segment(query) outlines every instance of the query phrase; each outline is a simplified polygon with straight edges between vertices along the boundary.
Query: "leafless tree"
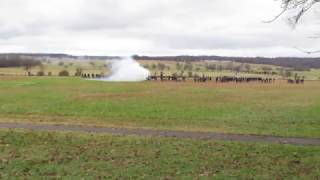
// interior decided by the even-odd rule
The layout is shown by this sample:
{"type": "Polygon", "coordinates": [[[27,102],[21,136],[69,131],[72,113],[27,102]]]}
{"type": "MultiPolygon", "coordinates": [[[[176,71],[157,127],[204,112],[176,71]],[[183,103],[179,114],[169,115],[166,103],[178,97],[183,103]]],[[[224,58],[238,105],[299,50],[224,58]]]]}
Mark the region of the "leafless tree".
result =
{"type": "MultiPolygon", "coordinates": [[[[275,21],[285,14],[288,14],[288,24],[292,26],[294,28],[299,22],[304,15],[313,7],[318,3],[320,2],[320,0],[279,0],[282,4],[282,11],[276,16],[272,19],[268,21],[264,21],[267,23],[270,23],[275,21]]],[[[320,50],[313,51],[309,51],[301,49],[302,48],[294,47],[298,50],[304,53],[310,54],[319,53],[320,53],[320,50]]],[[[320,34],[316,34],[309,38],[320,38],[320,34]]]]}
{"type": "Polygon", "coordinates": [[[282,11],[276,16],[272,19],[268,21],[264,21],[267,23],[270,23],[275,21],[283,15],[287,13],[289,14],[288,21],[293,27],[297,24],[298,24],[304,14],[310,10],[314,5],[320,2],[320,0],[279,0],[282,4],[282,11]]]}

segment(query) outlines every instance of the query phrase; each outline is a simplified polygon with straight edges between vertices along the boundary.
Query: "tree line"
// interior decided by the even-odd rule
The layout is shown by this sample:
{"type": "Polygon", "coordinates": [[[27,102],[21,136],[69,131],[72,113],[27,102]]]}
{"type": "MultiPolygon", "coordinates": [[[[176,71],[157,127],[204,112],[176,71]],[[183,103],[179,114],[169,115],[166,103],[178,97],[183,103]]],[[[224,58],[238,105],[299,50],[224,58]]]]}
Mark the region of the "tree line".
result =
{"type": "Polygon", "coordinates": [[[216,56],[139,56],[135,55],[133,59],[140,60],[148,60],[169,61],[203,61],[208,60],[208,61],[212,60],[217,61],[231,61],[240,63],[257,64],[272,65],[285,67],[292,68],[299,71],[309,70],[313,68],[320,68],[320,58],[314,58],[292,57],[278,57],[274,58],[258,57],[238,57],[216,56]]]}
{"type": "Polygon", "coordinates": [[[29,69],[32,67],[36,66],[40,66],[41,65],[41,61],[37,60],[34,58],[30,57],[26,57],[19,55],[14,54],[8,55],[9,54],[5,55],[0,55],[0,67],[6,68],[9,67],[24,67],[25,69],[29,69]]]}

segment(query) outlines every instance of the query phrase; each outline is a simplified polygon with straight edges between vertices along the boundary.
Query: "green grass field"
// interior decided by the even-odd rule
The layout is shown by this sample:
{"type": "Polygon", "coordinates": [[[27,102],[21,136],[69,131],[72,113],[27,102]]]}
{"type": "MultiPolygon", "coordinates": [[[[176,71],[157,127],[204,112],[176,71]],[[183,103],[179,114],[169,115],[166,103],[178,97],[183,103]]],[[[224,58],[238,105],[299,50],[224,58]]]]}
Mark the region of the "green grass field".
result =
{"type": "Polygon", "coordinates": [[[320,175],[320,147],[306,147],[300,146],[240,143],[213,141],[198,141],[167,138],[113,137],[115,136],[71,133],[56,133],[21,131],[2,131],[0,133],[0,179],[9,179],[16,177],[20,179],[40,179],[44,178],[75,179],[198,179],[318,179],[320,175]]]}
{"type": "Polygon", "coordinates": [[[218,84],[212,83],[196,84],[192,82],[182,83],[166,82],[114,83],[86,80],[78,78],[18,77],[0,77],[0,121],[34,122],[95,125],[117,127],[166,129],[196,131],[210,131],[228,133],[312,137],[320,137],[320,82],[308,82],[304,85],[291,85],[281,82],[274,84],[218,84]]]}
{"type": "MultiPolygon", "coordinates": [[[[290,85],[282,81],[272,84],[217,84],[213,82],[207,83],[146,82],[128,83],[116,83],[88,80],[78,78],[2,76],[0,80],[0,122],[47,123],[93,125],[111,127],[144,128],[195,131],[207,131],[229,133],[309,137],[320,137],[320,82],[316,81],[307,82],[303,85],[290,85]]],[[[49,178],[58,179],[219,179],[316,179],[320,177],[320,146],[298,146],[278,144],[250,143],[169,138],[124,136],[114,136],[103,134],[60,132],[42,132],[1,129],[0,134],[0,179],[20,178],[33,179],[49,178]]]]}

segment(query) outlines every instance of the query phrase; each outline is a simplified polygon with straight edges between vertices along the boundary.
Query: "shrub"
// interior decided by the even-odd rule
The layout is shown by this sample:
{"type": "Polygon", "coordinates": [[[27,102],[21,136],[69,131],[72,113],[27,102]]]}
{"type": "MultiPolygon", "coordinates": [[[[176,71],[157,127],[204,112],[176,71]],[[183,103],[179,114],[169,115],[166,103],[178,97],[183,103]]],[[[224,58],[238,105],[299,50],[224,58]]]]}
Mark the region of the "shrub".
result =
{"type": "Polygon", "coordinates": [[[165,64],[161,63],[158,63],[157,68],[162,71],[166,68],[165,64]]]}
{"type": "Polygon", "coordinates": [[[285,76],[287,77],[291,77],[292,76],[292,72],[288,70],[285,71],[285,76]]]}
{"type": "Polygon", "coordinates": [[[37,72],[37,76],[44,76],[46,74],[42,71],[38,71],[40,72],[37,72]]]}
{"type": "Polygon", "coordinates": [[[77,68],[75,74],[75,76],[81,76],[83,72],[83,69],[81,68],[77,68]]]}
{"type": "Polygon", "coordinates": [[[216,64],[206,64],[205,66],[206,70],[213,71],[215,71],[217,68],[216,64]]]}
{"type": "Polygon", "coordinates": [[[69,76],[69,72],[66,70],[62,70],[64,71],[59,72],[59,76],[69,76]]]}

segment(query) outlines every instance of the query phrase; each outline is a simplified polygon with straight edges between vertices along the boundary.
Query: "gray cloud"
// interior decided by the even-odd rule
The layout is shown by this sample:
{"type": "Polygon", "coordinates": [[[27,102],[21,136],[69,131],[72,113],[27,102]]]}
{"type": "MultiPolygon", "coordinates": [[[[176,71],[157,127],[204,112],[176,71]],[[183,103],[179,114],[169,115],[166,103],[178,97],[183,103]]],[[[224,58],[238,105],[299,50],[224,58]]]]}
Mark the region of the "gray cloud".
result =
{"type": "Polygon", "coordinates": [[[316,23],[319,19],[318,8],[308,14],[295,30],[290,29],[283,20],[270,24],[265,24],[261,21],[272,17],[279,12],[279,4],[272,0],[245,0],[240,3],[230,0],[164,0],[160,1],[152,0],[142,0],[138,1],[126,0],[57,0],[53,1],[33,0],[0,0],[0,52],[14,51],[37,52],[60,52],[80,54],[122,55],[137,54],[153,54],[160,55],[217,53],[221,55],[243,55],[249,55],[256,56],[299,55],[292,49],[293,45],[308,48],[316,48],[320,46],[320,41],[306,38],[318,31],[320,25],[316,23]]]}

